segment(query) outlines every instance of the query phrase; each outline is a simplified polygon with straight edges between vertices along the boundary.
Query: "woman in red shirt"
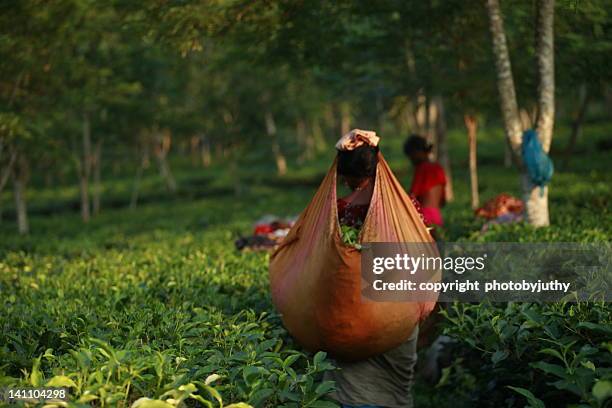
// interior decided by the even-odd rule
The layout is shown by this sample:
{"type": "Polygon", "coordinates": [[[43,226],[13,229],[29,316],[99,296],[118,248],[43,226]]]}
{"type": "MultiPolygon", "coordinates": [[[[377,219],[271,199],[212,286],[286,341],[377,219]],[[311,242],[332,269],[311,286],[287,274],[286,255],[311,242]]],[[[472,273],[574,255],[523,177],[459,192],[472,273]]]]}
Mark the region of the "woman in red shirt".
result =
{"type": "Polygon", "coordinates": [[[427,143],[426,139],[417,135],[411,135],[404,144],[404,151],[414,165],[414,174],[410,190],[410,194],[420,203],[422,212],[425,222],[429,226],[443,226],[443,219],[440,209],[445,205],[445,194],[446,176],[442,167],[437,163],[430,161],[429,156],[433,145],[427,143]]]}

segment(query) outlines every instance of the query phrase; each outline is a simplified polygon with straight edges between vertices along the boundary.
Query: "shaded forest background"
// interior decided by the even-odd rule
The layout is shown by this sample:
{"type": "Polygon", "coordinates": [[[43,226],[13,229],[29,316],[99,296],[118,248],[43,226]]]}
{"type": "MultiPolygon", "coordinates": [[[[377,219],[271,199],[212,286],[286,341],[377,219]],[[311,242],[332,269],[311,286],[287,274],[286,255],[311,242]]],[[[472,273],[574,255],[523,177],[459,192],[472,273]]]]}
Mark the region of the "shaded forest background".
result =
{"type": "MultiPolygon", "coordinates": [[[[479,205],[475,149],[479,129],[486,128],[505,145],[498,96],[496,71],[486,3],[455,1],[414,2],[382,1],[373,3],[280,1],[134,2],[65,1],[48,2],[34,1],[3,2],[0,12],[0,193],[3,218],[17,218],[19,232],[28,232],[28,190],[34,187],[78,186],[74,196],[84,223],[103,209],[105,179],[130,177],[129,207],[137,207],[144,175],[157,172],[163,181],[157,190],[171,194],[181,189],[174,168],[189,163],[195,168],[221,164],[230,175],[236,195],[254,180],[245,179],[257,166],[281,177],[323,156],[328,158],[335,139],[353,127],[376,129],[384,141],[420,132],[435,144],[434,156],[452,176],[452,161],[467,165],[457,149],[448,146],[448,129],[466,133],[464,144],[474,147],[471,206],[479,205]]],[[[586,118],[608,121],[612,109],[611,72],[610,2],[605,0],[557,1],[554,11],[556,117],[565,138],[551,147],[559,168],[570,162],[586,118]]],[[[542,1],[502,2],[502,12],[522,124],[524,129],[534,126],[538,116],[538,29],[542,1]]],[[[510,147],[497,160],[512,167],[510,147]]],[[[609,135],[602,135],[601,148],[610,148],[609,135]]],[[[73,206],[63,199],[50,207],[73,206]]]]}

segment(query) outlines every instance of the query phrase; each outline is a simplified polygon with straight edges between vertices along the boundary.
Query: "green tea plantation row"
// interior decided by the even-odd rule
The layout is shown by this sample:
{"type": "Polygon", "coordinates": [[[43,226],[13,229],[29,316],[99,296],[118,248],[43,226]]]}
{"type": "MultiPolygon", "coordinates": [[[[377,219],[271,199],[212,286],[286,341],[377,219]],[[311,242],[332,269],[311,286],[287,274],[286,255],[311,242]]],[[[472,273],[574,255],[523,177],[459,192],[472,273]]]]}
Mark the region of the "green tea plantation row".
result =
{"type": "MultiPolygon", "coordinates": [[[[17,239],[6,224],[0,225],[0,386],[63,386],[69,389],[72,401],[62,406],[146,407],[197,406],[212,407],[336,407],[327,397],[334,384],[322,382],[322,372],[335,369],[324,353],[308,354],[292,341],[271,304],[268,287],[268,254],[238,252],[232,246],[236,230],[247,231],[256,217],[269,212],[280,214],[302,208],[313,188],[296,186],[290,195],[272,187],[253,189],[238,201],[233,197],[147,204],[136,211],[125,209],[107,210],[85,227],[76,214],[34,218],[31,237],[17,239]]],[[[443,406],[540,407],[545,406],[604,407],[612,394],[612,307],[605,303],[511,304],[456,304],[445,307],[442,329],[452,340],[442,377],[436,386],[417,381],[414,397],[418,406],[443,406]]],[[[593,170],[555,175],[555,188],[551,190],[551,227],[537,230],[522,225],[496,226],[483,235],[477,232],[480,226],[469,207],[467,188],[458,189],[457,199],[445,209],[447,239],[496,242],[607,242],[612,234],[608,205],[611,196],[605,172],[593,170]]],[[[490,196],[497,191],[497,180],[513,178],[505,169],[482,167],[483,190],[490,196]]]]}
{"type": "Polygon", "coordinates": [[[67,386],[75,402],[69,405],[162,407],[200,404],[204,406],[248,406],[228,403],[244,402],[254,406],[318,407],[337,406],[324,398],[333,385],[320,382],[320,373],[333,367],[322,352],[313,356],[296,349],[271,308],[267,293],[267,254],[236,254],[224,232],[195,236],[189,233],[176,237],[159,231],[139,242],[113,237],[113,246],[127,245],[122,249],[110,248],[102,242],[101,248],[78,253],[62,253],[50,255],[29,255],[24,252],[9,252],[0,265],[0,292],[4,294],[0,302],[0,385],[67,386]]]}

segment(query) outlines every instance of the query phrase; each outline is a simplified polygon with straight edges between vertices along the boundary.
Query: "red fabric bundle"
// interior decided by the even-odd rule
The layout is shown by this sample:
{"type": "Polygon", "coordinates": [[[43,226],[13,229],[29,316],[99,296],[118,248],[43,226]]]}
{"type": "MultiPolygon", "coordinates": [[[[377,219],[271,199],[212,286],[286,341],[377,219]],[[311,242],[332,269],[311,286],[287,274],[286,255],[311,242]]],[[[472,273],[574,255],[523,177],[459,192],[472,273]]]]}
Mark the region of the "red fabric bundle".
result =
{"type": "Polygon", "coordinates": [[[479,208],[475,211],[476,215],[489,219],[493,219],[506,214],[510,213],[518,215],[522,214],[524,207],[523,201],[506,193],[501,193],[492,199],[486,202],[485,205],[479,208]]]}

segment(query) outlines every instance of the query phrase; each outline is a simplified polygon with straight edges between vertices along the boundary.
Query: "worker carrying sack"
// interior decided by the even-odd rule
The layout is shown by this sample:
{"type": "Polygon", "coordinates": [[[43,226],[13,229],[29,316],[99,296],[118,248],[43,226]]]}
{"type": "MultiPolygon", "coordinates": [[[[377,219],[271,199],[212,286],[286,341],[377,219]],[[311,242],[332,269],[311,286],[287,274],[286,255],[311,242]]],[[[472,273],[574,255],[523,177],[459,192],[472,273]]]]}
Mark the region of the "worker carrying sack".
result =
{"type": "MultiPolygon", "coordinates": [[[[361,254],[358,249],[344,245],[341,239],[337,207],[336,184],[336,159],[313,198],[285,238],[271,256],[269,275],[273,303],[281,315],[286,328],[302,346],[311,351],[325,350],[338,359],[349,360],[363,359],[391,350],[406,341],[420,321],[430,313],[435,305],[435,301],[417,302],[378,302],[362,300],[362,289],[366,283],[361,274],[361,254]]],[[[433,243],[432,238],[408,196],[379,151],[374,190],[368,212],[362,228],[360,242],[404,242],[433,243]]]]}

